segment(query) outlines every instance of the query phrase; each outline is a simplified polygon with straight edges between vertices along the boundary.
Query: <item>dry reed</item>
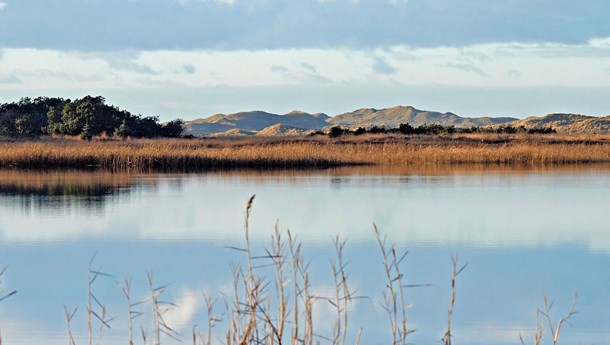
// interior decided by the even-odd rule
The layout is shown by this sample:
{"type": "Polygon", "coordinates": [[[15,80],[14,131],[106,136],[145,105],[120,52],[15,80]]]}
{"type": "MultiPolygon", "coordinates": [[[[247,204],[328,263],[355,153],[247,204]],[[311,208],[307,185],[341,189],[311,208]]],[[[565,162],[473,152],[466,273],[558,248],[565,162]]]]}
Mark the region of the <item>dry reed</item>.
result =
{"type": "MultiPolygon", "coordinates": [[[[334,297],[316,296],[311,289],[309,265],[302,256],[302,244],[287,230],[285,240],[277,222],[271,240],[271,247],[263,256],[254,256],[250,241],[249,222],[255,196],[251,196],[246,206],[245,221],[245,248],[232,248],[246,254],[246,268],[234,267],[233,296],[225,296],[225,302],[227,327],[224,341],[218,340],[227,345],[279,345],[283,344],[300,345],[320,344],[323,339],[335,345],[347,345],[349,324],[348,309],[353,300],[360,297],[348,285],[349,274],[346,270],[348,264],[344,257],[345,242],[336,237],[334,242],[336,258],[331,262],[335,291],[334,297]],[[319,300],[326,300],[336,308],[335,322],[331,337],[327,337],[314,333],[313,306],[319,300]],[[268,281],[275,281],[275,295],[267,293],[268,281]],[[272,269],[272,278],[258,272],[265,269],[272,269]],[[264,260],[269,263],[255,264],[257,260],[264,260]],[[289,334],[287,326],[291,327],[289,334]]],[[[389,318],[392,345],[407,345],[407,338],[414,330],[408,328],[406,315],[411,305],[406,303],[405,289],[424,285],[406,285],[400,267],[408,252],[399,253],[395,244],[387,244],[385,236],[373,225],[375,237],[381,251],[386,279],[382,304],[389,318]]],[[[152,272],[147,272],[150,297],[147,301],[133,303],[131,297],[131,280],[126,277],[121,288],[128,306],[128,340],[130,345],[134,345],[132,321],[143,314],[133,308],[145,302],[149,302],[153,337],[149,339],[146,329],[141,327],[143,344],[161,345],[163,335],[182,343],[180,334],[169,325],[164,318],[165,313],[179,306],[160,299],[169,285],[155,286],[152,272]]],[[[93,254],[88,267],[87,326],[89,343],[93,342],[93,321],[98,320],[100,329],[97,344],[101,343],[104,328],[109,328],[106,308],[93,293],[94,284],[98,277],[111,277],[93,268],[95,257],[93,254]]],[[[563,325],[569,322],[574,314],[578,295],[576,295],[572,307],[566,315],[554,327],[551,316],[552,303],[545,297],[544,301],[545,309],[537,312],[537,327],[533,344],[538,345],[542,342],[543,331],[541,315],[547,320],[552,343],[556,345],[563,325]]],[[[198,335],[195,325],[192,330],[192,345],[212,345],[212,329],[222,318],[214,315],[215,298],[205,295],[204,299],[207,309],[207,331],[198,335]]],[[[456,296],[456,279],[468,265],[458,266],[458,258],[454,254],[452,261],[451,296],[447,322],[447,330],[442,340],[445,345],[452,344],[452,325],[456,296]]],[[[71,324],[78,308],[71,310],[63,306],[68,329],[68,345],[75,345],[71,324]]],[[[359,345],[362,332],[361,327],[355,335],[355,344],[359,345]]],[[[17,293],[14,291],[2,297],[0,301],[17,293]]],[[[6,271],[0,270],[0,279],[6,271]]]]}
{"type": "Polygon", "coordinates": [[[368,164],[391,166],[455,164],[502,164],[521,165],[610,163],[610,136],[583,136],[487,135],[423,136],[417,137],[369,136],[362,138],[332,139],[325,138],[257,139],[224,140],[218,139],[170,139],[114,141],[81,141],[58,139],[39,141],[0,141],[0,166],[15,166],[25,168],[68,168],[99,167],[115,169],[135,168],[148,169],[224,169],[247,168],[267,169],[274,168],[320,168],[349,165],[368,164]]]}
{"type": "Polygon", "coordinates": [[[350,290],[347,280],[350,274],[346,272],[347,263],[344,259],[344,251],[346,243],[337,236],[334,241],[334,246],[336,254],[336,258],[335,262],[331,262],[331,268],[333,275],[335,294],[333,298],[328,298],[328,302],[336,309],[336,317],[333,329],[332,345],[345,345],[348,332],[348,310],[353,300],[360,297],[350,290]]]}
{"type": "Polygon", "coordinates": [[[76,307],[71,311],[64,305],[65,318],[67,323],[67,327],[68,345],[74,345],[76,344],[73,336],[72,327],[72,321],[77,311],[77,307],[76,307]]]}
{"type": "MultiPolygon", "coordinates": [[[[175,340],[179,341],[180,334],[173,329],[164,319],[164,315],[172,309],[177,307],[174,303],[161,300],[160,298],[165,291],[169,284],[161,286],[155,287],[153,272],[147,272],[147,278],[150,291],[150,300],[152,320],[152,337],[153,345],[161,345],[161,333],[175,340]]],[[[146,338],[144,330],[143,333],[144,338],[146,338]]]]}
{"type": "Polygon", "coordinates": [[[375,224],[373,224],[375,237],[382,253],[385,274],[387,280],[386,285],[386,289],[383,294],[383,301],[382,306],[388,315],[392,339],[392,345],[406,345],[408,335],[415,331],[408,329],[407,324],[406,311],[411,308],[411,305],[407,305],[405,297],[405,290],[408,286],[403,283],[404,276],[400,269],[400,265],[409,252],[407,251],[400,255],[397,253],[396,244],[387,245],[385,236],[382,235],[375,224]]]}
{"type": "MultiPolygon", "coordinates": [[[[542,321],[542,315],[548,324],[548,330],[551,338],[551,342],[555,345],[558,343],[563,324],[570,324],[571,319],[576,313],[576,307],[578,300],[578,293],[576,293],[571,306],[566,315],[559,319],[557,326],[553,326],[553,321],[551,315],[551,310],[555,302],[549,302],[548,297],[544,295],[544,310],[537,309],[536,314],[536,330],[534,334],[534,345],[540,345],[542,342],[544,334],[544,327],[542,321]]],[[[521,344],[525,345],[525,341],[521,333],[519,336],[521,344]]]]}
{"type": "Polygon", "coordinates": [[[455,254],[451,256],[452,266],[451,292],[450,305],[448,312],[447,330],[442,339],[443,343],[446,345],[451,345],[452,341],[452,333],[451,329],[452,325],[454,309],[456,296],[456,284],[457,276],[469,265],[466,264],[458,268],[458,258],[455,254]]]}
{"type": "Polygon", "coordinates": [[[94,318],[98,321],[99,325],[97,345],[99,345],[103,336],[104,328],[111,329],[109,324],[114,318],[108,316],[106,305],[101,302],[95,295],[93,292],[93,287],[98,277],[104,277],[111,278],[111,276],[98,270],[92,268],[96,257],[96,252],[89,261],[88,272],[88,286],[87,309],[87,319],[88,341],[89,345],[93,345],[93,324],[94,318]],[[96,305],[98,310],[96,312],[96,305]]]}

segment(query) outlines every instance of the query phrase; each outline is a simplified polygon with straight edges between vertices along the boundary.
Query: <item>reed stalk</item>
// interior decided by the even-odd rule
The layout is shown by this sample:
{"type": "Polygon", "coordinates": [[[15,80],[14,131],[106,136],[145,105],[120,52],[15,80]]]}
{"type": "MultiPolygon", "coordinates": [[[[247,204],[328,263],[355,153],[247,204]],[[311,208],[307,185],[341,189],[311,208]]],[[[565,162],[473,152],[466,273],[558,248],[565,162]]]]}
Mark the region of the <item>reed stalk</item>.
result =
{"type": "Polygon", "coordinates": [[[452,341],[452,325],[454,309],[456,297],[456,284],[457,276],[469,265],[466,264],[458,268],[458,256],[455,254],[451,256],[452,266],[451,293],[449,312],[448,313],[447,330],[442,339],[443,343],[446,345],[451,345],[452,341]]]}
{"type": "Polygon", "coordinates": [[[164,314],[173,308],[177,308],[178,306],[171,302],[161,300],[160,298],[165,291],[169,284],[161,286],[155,287],[153,273],[150,271],[146,273],[150,291],[150,298],[152,321],[152,337],[153,345],[161,345],[161,334],[163,334],[174,340],[181,342],[179,338],[180,334],[168,325],[164,318],[164,314]]]}
{"type": "Polygon", "coordinates": [[[137,318],[143,315],[143,313],[134,309],[137,306],[145,302],[132,302],[131,293],[131,279],[129,276],[125,276],[123,284],[121,287],[121,291],[123,292],[123,295],[126,300],[127,304],[127,311],[128,311],[127,315],[128,325],[129,345],[134,345],[133,321],[137,318]]]}
{"type": "Polygon", "coordinates": [[[554,302],[549,302],[548,298],[545,294],[544,301],[545,311],[540,312],[546,319],[548,323],[548,327],[552,340],[553,345],[557,344],[559,339],[560,333],[564,324],[570,324],[570,320],[576,313],[576,306],[579,298],[578,293],[576,293],[573,300],[572,305],[567,314],[559,319],[556,326],[553,326],[553,322],[551,316],[551,310],[553,306],[554,302]]]}
{"type": "Polygon", "coordinates": [[[239,343],[243,345],[249,344],[254,333],[256,333],[258,329],[257,318],[257,311],[260,302],[259,295],[261,282],[257,280],[254,274],[250,239],[249,228],[249,218],[255,195],[252,195],[248,201],[246,207],[244,228],[245,232],[247,263],[247,274],[243,277],[245,278],[244,283],[247,294],[246,300],[248,311],[249,319],[239,343]]]}
{"type": "Polygon", "coordinates": [[[309,263],[304,260],[302,253],[302,243],[298,243],[290,231],[287,231],[288,237],[288,245],[292,260],[293,285],[294,299],[293,315],[292,334],[292,344],[295,345],[299,344],[312,345],[314,340],[313,307],[315,301],[315,297],[311,290],[309,270],[309,263]],[[301,322],[304,322],[304,328],[300,327],[301,322]],[[300,306],[301,302],[303,309],[302,315],[300,306]],[[301,328],[304,331],[301,333],[301,328]]]}
{"type": "Polygon", "coordinates": [[[332,341],[333,345],[345,345],[347,336],[348,320],[348,309],[353,300],[354,296],[350,291],[347,281],[349,274],[345,271],[347,264],[344,260],[344,250],[346,242],[341,240],[337,235],[334,240],[334,245],[336,256],[335,262],[331,262],[331,267],[333,275],[335,294],[334,299],[329,297],[328,301],[336,309],[336,316],[333,331],[333,336],[332,341]]]}
{"type": "MultiPolygon", "coordinates": [[[[534,337],[533,342],[534,345],[540,345],[544,334],[544,327],[542,326],[541,315],[541,311],[538,309],[536,312],[536,329],[534,333],[534,337]]],[[[522,345],[526,345],[523,337],[521,333],[520,332],[519,337],[520,341],[522,345]]]]}
{"type": "Polygon", "coordinates": [[[97,253],[94,253],[89,262],[88,269],[88,285],[87,308],[87,320],[88,342],[91,345],[93,342],[93,325],[94,319],[99,322],[99,326],[97,340],[97,345],[99,345],[103,336],[103,328],[110,329],[110,323],[114,318],[109,318],[106,306],[97,298],[93,292],[93,287],[99,276],[102,277],[113,278],[109,275],[93,268],[93,266],[97,253]],[[97,305],[98,311],[95,310],[97,305]]]}
{"type": "Polygon", "coordinates": [[[75,307],[71,312],[64,304],[64,308],[65,318],[67,323],[67,327],[68,345],[75,345],[75,341],[73,336],[71,323],[77,311],[77,307],[75,307]]]}
{"type": "Polygon", "coordinates": [[[381,251],[386,279],[386,289],[383,293],[383,301],[382,305],[388,316],[392,338],[392,344],[396,345],[400,344],[403,345],[407,344],[407,336],[415,331],[408,329],[406,313],[413,306],[406,303],[405,294],[405,289],[409,287],[426,286],[424,285],[405,285],[403,282],[404,276],[399,266],[408,254],[408,250],[398,256],[395,243],[387,245],[385,235],[382,235],[375,224],[373,224],[374,232],[378,245],[381,251]]]}
{"type": "Polygon", "coordinates": [[[213,311],[216,300],[212,296],[205,294],[204,297],[207,313],[207,332],[205,337],[201,335],[201,345],[212,345],[212,330],[215,324],[220,321],[219,317],[214,316],[213,311]]]}

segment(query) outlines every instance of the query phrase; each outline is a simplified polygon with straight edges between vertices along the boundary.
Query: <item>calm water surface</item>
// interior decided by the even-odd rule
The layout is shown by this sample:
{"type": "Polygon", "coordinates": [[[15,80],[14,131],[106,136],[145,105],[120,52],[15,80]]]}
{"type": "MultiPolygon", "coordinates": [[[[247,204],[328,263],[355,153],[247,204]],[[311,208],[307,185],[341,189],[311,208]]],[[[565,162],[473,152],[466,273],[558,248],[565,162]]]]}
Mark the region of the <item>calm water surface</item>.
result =
{"type": "MultiPolygon", "coordinates": [[[[415,305],[408,313],[409,323],[417,330],[408,341],[415,344],[441,343],[450,297],[451,253],[458,253],[460,262],[470,264],[458,278],[453,332],[455,344],[519,344],[519,333],[530,341],[536,326],[536,308],[542,307],[545,294],[556,301],[552,311],[556,320],[569,310],[575,291],[580,295],[572,326],[562,329],[561,341],[568,344],[608,344],[610,335],[610,168],[602,166],[579,168],[506,170],[477,168],[389,170],[361,169],[302,172],[159,174],[92,172],[27,172],[12,170],[0,171],[0,265],[9,266],[2,279],[5,293],[16,289],[19,293],[0,303],[0,323],[3,340],[9,344],[67,344],[64,307],[78,307],[72,327],[79,343],[86,343],[87,266],[92,255],[97,252],[94,267],[113,276],[95,281],[94,292],[116,318],[105,332],[102,344],[126,344],[126,306],[117,283],[126,275],[132,276],[134,301],[147,298],[146,272],[152,271],[158,285],[170,284],[164,297],[181,307],[166,313],[166,321],[182,334],[183,341],[188,344],[192,325],[207,323],[203,292],[220,297],[231,289],[231,266],[245,262],[241,253],[226,247],[243,247],[244,209],[249,196],[256,194],[250,225],[255,254],[264,254],[277,220],[281,229],[289,228],[304,245],[304,255],[310,259],[313,290],[319,297],[333,294],[330,261],[333,257],[332,240],[337,234],[347,241],[346,255],[351,289],[368,298],[357,300],[349,311],[350,342],[362,327],[362,344],[389,344],[386,318],[380,304],[384,287],[382,259],[374,241],[372,222],[402,249],[410,251],[403,264],[407,284],[432,284],[428,287],[408,289],[406,298],[415,305]]],[[[318,335],[331,336],[331,304],[321,300],[314,307],[318,335]]],[[[149,328],[149,314],[136,320],[136,328],[149,328]]],[[[217,324],[217,332],[225,331],[225,323],[217,324]]],[[[225,311],[219,301],[216,315],[225,311]]],[[[166,338],[165,344],[179,343],[166,338]]]]}

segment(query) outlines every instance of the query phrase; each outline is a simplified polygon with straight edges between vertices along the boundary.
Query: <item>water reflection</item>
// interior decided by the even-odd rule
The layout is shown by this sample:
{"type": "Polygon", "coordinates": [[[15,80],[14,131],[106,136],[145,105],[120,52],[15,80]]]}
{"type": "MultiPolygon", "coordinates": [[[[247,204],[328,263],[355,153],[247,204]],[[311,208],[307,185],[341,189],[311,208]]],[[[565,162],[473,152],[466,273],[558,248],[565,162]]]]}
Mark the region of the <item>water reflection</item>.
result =
{"type": "MultiPolygon", "coordinates": [[[[117,173],[96,170],[88,171],[79,170],[63,171],[45,171],[6,169],[0,171],[0,207],[5,208],[25,214],[52,213],[59,215],[77,213],[98,213],[102,212],[107,201],[122,194],[127,194],[138,188],[139,183],[133,179],[135,175],[127,172],[117,173]]],[[[146,188],[154,188],[154,180],[149,180],[146,188]]]]}
{"type": "Polygon", "coordinates": [[[460,166],[454,169],[431,167],[400,169],[377,169],[366,167],[318,171],[224,172],[185,174],[158,174],[127,172],[22,172],[14,170],[0,172],[0,214],[0,237],[10,242],[69,241],[89,239],[122,238],[139,240],[228,242],[242,237],[242,214],[245,202],[253,193],[258,195],[253,215],[253,240],[264,240],[277,219],[291,228],[299,231],[306,242],[325,243],[332,234],[340,234],[356,242],[369,242],[372,221],[386,230],[392,239],[401,243],[455,244],[485,247],[548,246],[576,244],[597,250],[610,250],[610,239],[606,233],[607,222],[606,207],[610,202],[610,169],[606,166],[518,169],[460,166]]]}
{"type": "MultiPolygon", "coordinates": [[[[12,344],[65,344],[65,322],[61,317],[64,305],[80,307],[74,325],[79,343],[86,343],[86,318],[87,264],[92,254],[98,252],[99,268],[119,279],[125,274],[134,275],[134,296],[140,299],[147,294],[145,272],[152,269],[160,284],[171,283],[167,298],[184,307],[167,318],[187,339],[193,325],[205,323],[206,311],[201,296],[202,290],[220,298],[231,284],[231,263],[242,262],[244,258],[224,246],[243,246],[243,213],[246,199],[257,193],[250,222],[255,255],[263,255],[277,219],[304,243],[304,255],[311,260],[313,290],[321,295],[333,292],[329,262],[332,236],[339,234],[349,242],[346,250],[352,287],[371,299],[357,301],[351,311],[352,337],[363,326],[363,344],[387,343],[386,316],[379,306],[384,279],[379,253],[373,242],[372,221],[403,249],[412,250],[404,263],[408,283],[431,283],[431,288],[408,290],[408,301],[416,303],[408,316],[417,330],[410,342],[421,344],[437,343],[444,331],[449,294],[450,270],[449,254],[456,251],[470,266],[459,279],[455,326],[456,344],[518,344],[519,333],[531,337],[535,327],[535,309],[541,305],[544,292],[557,299],[557,313],[565,312],[576,290],[583,296],[573,330],[567,329],[561,339],[567,343],[608,343],[610,298],[605,290],[610,284],[610,244],[607,209],[610,204],[610,170],[607,166],[513,169],[498,167],[459,166],[455,167],[379,168],[366,167],[312,171],[219,171],[208,173],[167,173],[84,171],[41,172],[9,170],[0,171],[0,266],[8,265],[7,287],[19,290],[18,295],[0,304],[3,337],[12,344]]],[[[117,318],[102,344],[125,344],[125,306],[114,280],[101,280],[97,293],[117,318]]],[[[321,325],[330,325],[323,317],[333,311],[321,302],[316,313],[321,325]]],[[[321,326],[320,334],[328,337],[331,331],[321,326]]]]}

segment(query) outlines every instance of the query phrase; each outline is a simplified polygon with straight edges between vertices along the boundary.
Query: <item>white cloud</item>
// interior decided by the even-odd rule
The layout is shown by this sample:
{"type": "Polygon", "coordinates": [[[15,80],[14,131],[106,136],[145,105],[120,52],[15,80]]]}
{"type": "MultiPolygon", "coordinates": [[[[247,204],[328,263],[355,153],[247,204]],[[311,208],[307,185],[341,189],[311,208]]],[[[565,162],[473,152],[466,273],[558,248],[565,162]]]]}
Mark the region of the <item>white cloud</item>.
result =
{"type": "Polygon", "coordinates": [[[606,72],[610,65],[607,57],[610,52],[610,39],[598,39],[586,45],[531,44],[495,44],[475,45],[464,48],[441,47],[435,48],[414,48],[407,46],[394,46],[378,50],[335,49],[296,49],[219,51],[211,50],[189,51],[141,51],[128,54],[85,53],[30,49],[5,49],[0,75],[11,76],[22,81],[23,90],[42,88],[62,89],[72,87],[77,80],[82,89],[115,88],[120,87],[165,88],[169,86],[186,88],[205,87],[245,87],[283,85],[317,85],[321,83],[340,85],[350,84],[363,85],[379,82],[379,74],[385,74],[384,81],[407,85],[436,85],[498,87],[529,87],[549,85],[577,87],[610,87],[610,78],[606,72]],[[513,70],[519,70],[520,78],[514,78],[513,70]]]}
{"type": "Polygon", "coordinates": [[[5,8],[9,5],[5,2],[0,1],[0,11],[5,9],[5,8]]]}
{"type": "MultiPolygon", "coordinates": [[[[285,91],[287,87],[301,87],[308,93],[286,98],[289,110],[304,105],[311,110],[335,113],[336,109],[328,106],[337,102],[331,96],[324,96],[323,89],[360,88],[377,89],[384,87],[385,91],[369,92],[350,97],[346,93],[340,112],[354,109],[354,97],[362,100],[356,106],[390,106],[404,103],[404,91],[399,98],[399,88],[415,91],[415,87],[480,88],[512,88],[516,89],[556,87],[567,88],[610,88],[610,59],[610,38],[600,38],[581,45],[508,43],[482,44],[458,48],[452,47],[418,48],[402,45],[373,49],[335,48],[319,49],[227,50],[156,50],[108,52],[88,52],[5,48],[1,50],[0,79],[0,93],[4,99],[39,94],[70,96],[92,93],[124,95],[126,90],[131,94],[126,100],[140,98],[145,107],[133,111],[152,112],[164,111],[162,115],[200,116],[210,111],[216,112],[239,111],[252,107],[225,100],[214,105],[213,110],[183,96],[180,102],[175,101],[177,95],[204,93],[201,89],[221,90],[225,88],[241,90],[240,99],[247,88],[274,88],[285,91]],[[154,105],[144,99],[144,94],[156,90],[163,95],[154,105]],[[397,89],[390,103],[387,90],[392,87],[397,89]],[[185,103],[191,103],[186,114],[185,103]]],[[[574,111],[605,115],[607,103],[575,96],[568,97],[579,104],[566,109],[567,99],[558,97],[543,104],[532,97],[525,111],[525,104],[510,106],[508,114],[488,103],[482,111],[481,101],[472,100],[466,109],[469,114],[459,108],[466,95],[457,96],[444,94],[443,99],[453,98],[457,105],[448,106],[426,101],[418,105],[433,110],[449,110],[465,115],[515,115],[534,114],[540,111],[574,111]]],[[[278,102],[264,103],[250,96],[252,106],[274,111],[278,102]]],[[[133,107],[129,102],[122,107],[133,107]]]]}
{"type": "MultiPolygon", "coordinates": [[[[334,285],[330,284],[327,285],[322,284],[318,285],[315,285],[310,288],[310,291],[315,298],[312,308],[312,312],[313,324],[316,325],[316,332],[322,333],[322,335],[330,337],[336,324],[337,308],[329,301],[333,301],[336,297],[336,291],[334,285]]],[[[360,299],[352,299],[347,308],[348,317],[357,314],[360,299]]],[[[348,281],[349,287],[351,291],[359,291],[359,287],[354,285],[351,281],[348,281]]],[[[349,273],[349,266],[347,270],[349,273]]]]}
{"type": "Polygon", "coordinates": [[[466,63],[457,62],[449,61],[446,65],[446,67],[452,68],[458,70],[468,73],[486,77],[490,77],[489,76],[485,71],[478,67],[474,64],[466,62],[466,63]]]}
{"type": "Polygon", "coordinates": [[[315,84],[322,84],[331,83],[332,81],[322,75],[318,72],[316,67],[310,64],[306,63],[302,63],[299,67],[289,68],[279,65],[269,67],[271,71],[277,73],[290,80],[294,81],[298,83],[315,84]]]}
{"type": "Polygon", "coordinates": [[[599,38],[591,39],[588,44],[594,47],[606,48],[610,48],[610,37],[607,37],[603,38],[599,38]]]}
{"type": "Polygon", "coordinates": [[[397,71],[394,67],[387,63],[384,58],[380,57],[375,57],[372,66],[373,71],[379,74],[387,75],[396,73],[397,71]]]}
{"type": "Polygon", "coordinates": [[[203,307],[203,299],[201,294],[194,290],[187,289],[183,289],[180,293],[178,297],[174,302],[178,306],[171,309],[164,314],[164,319],[169,326],[178,331],[181,331],[193,325],[193,320],[195,316],[203,307]]]}

